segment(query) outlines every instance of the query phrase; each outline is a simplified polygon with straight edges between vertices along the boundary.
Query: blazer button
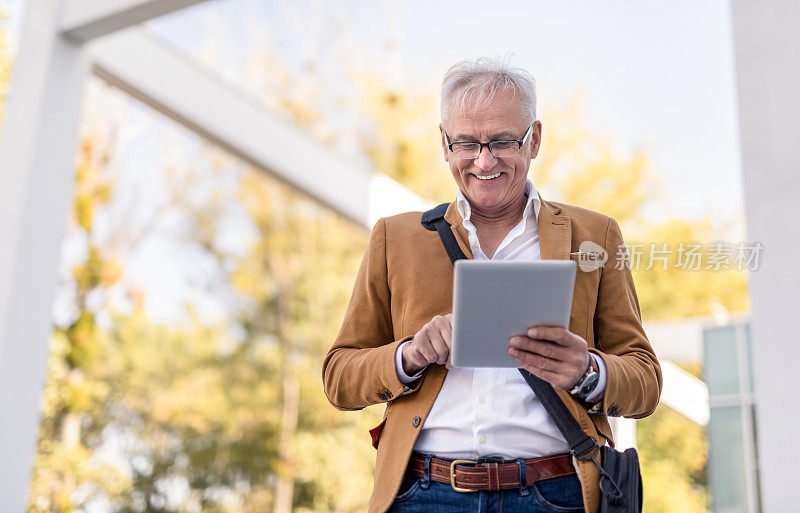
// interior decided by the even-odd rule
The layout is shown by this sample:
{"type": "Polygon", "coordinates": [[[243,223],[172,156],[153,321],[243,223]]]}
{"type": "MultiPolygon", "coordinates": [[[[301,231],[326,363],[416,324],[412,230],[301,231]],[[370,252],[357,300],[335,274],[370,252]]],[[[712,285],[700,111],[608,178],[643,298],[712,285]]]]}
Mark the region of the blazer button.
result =
{"type": "Polygon", "coordinates": [[[378,394],[378,398],[382,400],[386,400],[387,399],[386,395],[382,392],[379,392],[378,394]]]}
{"type": "Polygon", "coordinates": [[[419,426],[421,422],[421,418],[419,416],[415,416],[412,420],[412,426],[416,428],[417,427],[419,426]]]}

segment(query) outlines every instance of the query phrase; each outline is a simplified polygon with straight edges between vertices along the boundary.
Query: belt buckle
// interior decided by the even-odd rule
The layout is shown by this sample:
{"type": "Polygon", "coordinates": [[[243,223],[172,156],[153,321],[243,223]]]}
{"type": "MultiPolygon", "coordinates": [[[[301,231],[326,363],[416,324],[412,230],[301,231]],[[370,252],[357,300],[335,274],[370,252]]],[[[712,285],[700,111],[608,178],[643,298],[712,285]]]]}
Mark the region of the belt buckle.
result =
{"type": "Polygon", "coordinates": [[[464,493],[469,492],[474,492],[479,491],[475,489],[461,488],[456,485],[455,466],[458,464],[467,464],[478,465],[478,461],[474,460],[456,459],[451,462],[450,467],[450,474],[451,486],[455,491],[464,493]]]}

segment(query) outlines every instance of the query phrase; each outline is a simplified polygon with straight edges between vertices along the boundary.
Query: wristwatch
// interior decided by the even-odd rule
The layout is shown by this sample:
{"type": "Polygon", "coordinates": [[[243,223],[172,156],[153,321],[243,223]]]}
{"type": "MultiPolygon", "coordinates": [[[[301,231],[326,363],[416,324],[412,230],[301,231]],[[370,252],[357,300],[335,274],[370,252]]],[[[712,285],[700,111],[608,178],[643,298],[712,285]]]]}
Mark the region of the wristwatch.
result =
{"type": "Polygon", "coordinates": [[[570,394],[584,400],[589,396],[596,386],[599,379],[599,372],[594,369],[594,360],[590,355],[590,363],[586,371],[573,388],[569,390],[570,394]]]}

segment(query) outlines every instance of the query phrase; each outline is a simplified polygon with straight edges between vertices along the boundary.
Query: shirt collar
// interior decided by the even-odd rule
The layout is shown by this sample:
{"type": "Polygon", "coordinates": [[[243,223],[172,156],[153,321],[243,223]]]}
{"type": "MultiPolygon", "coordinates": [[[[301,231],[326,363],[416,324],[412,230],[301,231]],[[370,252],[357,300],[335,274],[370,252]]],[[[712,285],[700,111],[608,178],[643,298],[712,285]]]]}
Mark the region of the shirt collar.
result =
{"type": "MultiPolygon", "coordinates": [[[[527,197],[527,201],[523,213],[523,222],[527,219],[532,211],[534,215],[534,220],[538,219],[538,216],[541,205],[537,191],[532,181],[528,178],[526,182],[524,192],[527,197]]],[[[471,206],[461,190],[457,186],[457,197],[456,206],[458,211],[461,216],[463,221],[469,221],[471,216],[471,206]]]]}

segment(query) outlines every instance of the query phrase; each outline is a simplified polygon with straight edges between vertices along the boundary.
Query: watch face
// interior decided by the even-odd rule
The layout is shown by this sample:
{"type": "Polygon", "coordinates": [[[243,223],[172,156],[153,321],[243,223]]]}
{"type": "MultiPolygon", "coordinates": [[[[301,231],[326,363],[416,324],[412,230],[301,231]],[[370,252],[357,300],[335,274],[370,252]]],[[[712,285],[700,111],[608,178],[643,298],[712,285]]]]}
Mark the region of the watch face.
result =
{"type": "Polygon", "coordinates": [[[582,385],[578,395],[585,398],[593,391],[596,386],[599,379],[599,373],[594,372],[590,374],[582,385]]]}

